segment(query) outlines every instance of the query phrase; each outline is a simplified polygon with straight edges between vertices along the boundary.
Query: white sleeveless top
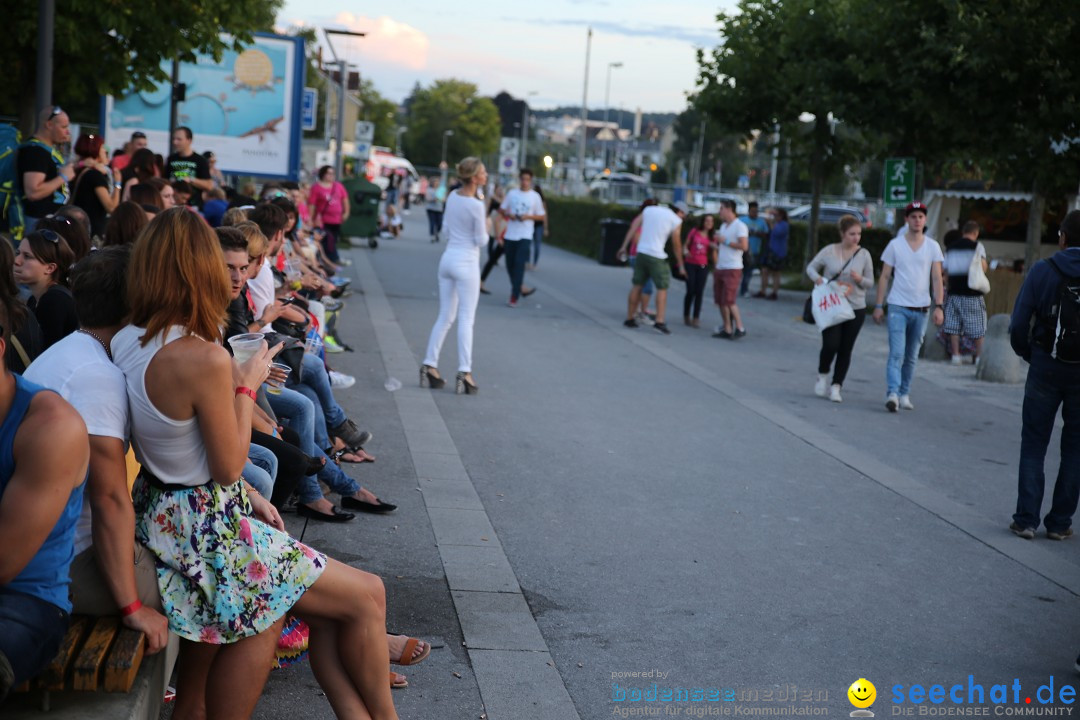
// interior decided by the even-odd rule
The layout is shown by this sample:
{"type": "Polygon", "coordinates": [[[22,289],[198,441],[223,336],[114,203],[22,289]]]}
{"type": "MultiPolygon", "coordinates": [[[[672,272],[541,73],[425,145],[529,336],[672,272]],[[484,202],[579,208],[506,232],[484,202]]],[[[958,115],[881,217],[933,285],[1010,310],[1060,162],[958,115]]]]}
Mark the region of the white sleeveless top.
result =
{"type": "Polygon", "coordinates": [[[144,381],[146,369],[156,353],[167,344],[184,336],[183,329],[176,325],[169,329],[163,339],[160,334],[142,347],[139,338],[145,335],[146,330],[129,324],[115,335],[111,343],[114,362],[123,372],[126,378],[133,450],[138,461],[164,483],[191,486],[203,485],[211,478],[206,451],[196,416],[186,420],[174,420],[161,413],[148,398],[144,381]]]}

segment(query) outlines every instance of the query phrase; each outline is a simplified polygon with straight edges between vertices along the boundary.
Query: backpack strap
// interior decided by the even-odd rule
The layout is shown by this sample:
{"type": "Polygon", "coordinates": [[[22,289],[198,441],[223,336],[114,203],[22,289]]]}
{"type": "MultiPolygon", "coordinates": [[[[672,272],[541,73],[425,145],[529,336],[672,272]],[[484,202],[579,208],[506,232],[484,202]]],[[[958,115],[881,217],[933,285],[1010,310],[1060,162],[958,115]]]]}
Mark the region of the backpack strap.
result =
{"type": "Polygon", "coordinates": [[[13,348],[16,352],[22,362],[23,362],[24,368],[29,368],[31,361],[25,349],[17,337],[13,333],[10,337],[10,341],[13,348]]]}

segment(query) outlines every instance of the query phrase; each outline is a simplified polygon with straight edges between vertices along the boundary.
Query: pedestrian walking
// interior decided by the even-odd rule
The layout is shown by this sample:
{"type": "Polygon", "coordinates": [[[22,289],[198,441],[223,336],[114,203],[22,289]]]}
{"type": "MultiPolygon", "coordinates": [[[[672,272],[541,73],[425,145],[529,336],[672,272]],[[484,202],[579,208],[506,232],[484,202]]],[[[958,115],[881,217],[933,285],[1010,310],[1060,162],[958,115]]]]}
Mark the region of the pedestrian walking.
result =
{"type": "Polygon", "coordinates": [[[781,271],[787,255],[790,226],[786,210],[779,208],[772,208],[768,214],[771,225],[768,242],[764,248],[760,262],[761,270],[761,283],[759,292],[754,297],[778,301],[778,292],[781,281],[781,271]],[[771,294],[767,294],[767,288],[771,280],[773,288],[771,294]]]}
{"type": "Polygon", "coordinates": [[[1010,340],[1014,351],[1029,363],[1022,413],[1022,428],[1018,478],[1018,498],[1010,529],[1021,538],[1032,539],[1039,524],[1045,485],[1044,462],[1060,406],[1064,423],[1061,433],[1060,463],[1050,509],[1043,521],[1048,539],[1063,540],[1073,535],[1071,523],[1080,495],[1080,423],[1077,419],[1080,408],[1080,303],[1077,292],[1080,287],[1080,210],[1073,210],[1065,217],[1058,234],[1059,251],[1051,257],[1032,266],[1019,292],[1010,321],[1010,340]]]}
{"type": "Polygon", "coordinates": [[[529,259],[534,230],[534,221],[544,221],[545,214],[543,202],[540,196],[533,188],[533,171],[524,167],[519,174],[519,187],[509,190],[500,207],[508,222],[504,238],[507,269],[511,284],[511,295],[507,305],[516,307],[519,298],[530,294],[535,288],[525,293],[522,288],[525,271],[525,266],[529,259]]]}
{"type": "Polygon", "coordinates": [[[717,261],[714,273],[714,300],[719,309],[722,322],[712,337],[735,340],[742,339],[746,334],[737,305],[737,296],[741,283],[743,271],[743,254],[749,246],[748,238],[749,232],[748,227],[737,218],[735,210],[735,201],[722,199],[719,213],[722,224],[714,246],[717,252],[717,261]]]}
{"type": "Polygon", "coordinates": [[[487,171],[478,158],[468,157],[457,164],[457,174],[463,185],[447,196],[445,224],[447,231],[447,245],[439,264],[439,314],[431,331],[424,363],[420,370],[420,387],[442,388],[446,383],[438,371],[439,355],[446,336],[456,317],[458,325],[458,350],[459,370],[456,377],[456,393],[475,394],[478,388],[471,374],[474,319],[480,292],[480,248],[488,239],[483,201],[478,197],[478,190],[487,184],[487,171]]]}
{"type": "Polygon", "coordinates": [[[948,280],[943,331],[948,339],[952,365],[960,365],[962,361],[960,349],[960,336],[965,335],[975,343],[973,362],[977,362],[982,350],[987,321],[984,296],[982,292],[969,286],[968,281],[969,269],[977,256],[984,272],[988,266],[984,247],[978,240],[980,225],[974,221],[967,221],[960,230],[961,237],[952,244],[946,243],[944,267],[948,280]]]}
{"type": "MultiPolygon", "coordinates": [[[[637,249],[641,231],[641,218],[645,208],[658,204],[654,198],[646,198],[639,209],[638,214],[633,221],[617,254],[618,260],[627,262],[633,273],[636,263],[637,249]]],[[[649,311],[649,305],[656,288],[653,281],[650,277],[641,288],[639,308],[635,314],[635,319],[637,323],[653,324],[657,315],[649,311]]]]}
{"type": "Polygon", "coordinates": [[[743,255],[743,275],[740,286],[739,297],[748,297],[750,284],[754,269],[758,264],[762,256],[762,251],[769,239],[770,229],[765,219],[759,216],[759,205],[755,200],[748,204],[748,214],[738,218],[747,227],[749,232],[748,240],[749,248],[743,255]]]}
{"type": "Polygon", "coordinates": [[[39,219],[55,212],[68,202],[69,194],[69,183],[76,173],[71,163],[65,164],[65,159],[58,147],[70,141],[70,123],[67,114],[57,105],[42,111],[38,119],[37,130],[30,140],[19,146],[16,152],[16,193],[21,198],[25,215],[24,234],[33,231],[39,219]]]}
{"type": "Polygon", "coordinates": [[[665,247],[669,237],[678,267],[679,278],[686,275],[681,244],[681,223],[688,213],[688,206],[680,200],[670,208],[659,205],[646,207],[634,221],[624,240],[624,247],[635,232],[640,231],[637,258],[634,268],[633,284],[628,299],[627,318],[623,324],[631,329],[639,326],[633,315],[639,304],[643,286],[649,278],[655,283],[657,312],[653,328],[665,335],[671,334],[665,322],[667,291],[670,281],[671,271],[665,247]]]}
{"type": "Polygon", "coordinates": [[[708,279],[708,266],[710,249],[715,241],[715,219],[712,214],[702,216],[699,226],[692,229],[687,238],[684,253],[685,257],[686,281],[687,288],[684,303],[684,324],[696,328],[700,327],[700,316],[704,292],[708,279]]]}
{"type": "Polygon", "coordinates": [[[527,270],[535,270],[538,264],[541,244],[543,239],[549,236],[550,232],[550,219],[548,213],[548,208],[540,186],[536,185],[534,189],[540,197],[543,208],[543,219],[534,222],[534,228],[532,252],[532,262],[526,265],[527,270]]]}
{"type": "Polygon", "coordinates": [[[815,387],[815,395],[825,397],[827,388],[829,400],[842,403],[841,389],[848,370],[854,345],[865,319],[866,311],[866,293],[873,285],[874,279],[872,258],[869,251],[860,247],[862,226],[853,215],[844,215],[839,221],[840,242],[827,245],[815,256],[806,269],[807,275],[818,285],[827,282],[835,282],[843,289],[844,295],[855,313],[854,318],[822,330],[822,347],[819,355],[818,378],[815,387]],[[831,386],[828,377],[835,358],[835,364],[831,386]]]}
{"type": "Polygon", "coordinates": [[[504,238],[507,222],[500,209],[500,205],[505,197],[505,189],[500,186],[494,189],[489,206],[489,210],[487,214],[488,248],[488,258],[482,270],[480,290],[481,294],[491,294],[489,289],[484,284],[488,276],[505,252],[504,238]]]}
{"type": "Polygon", "coordinates": [[[887,365],[887,385],[886,408],[892,413],[899,408],[915,410],[910,398],[910,391],[931,305],[931,285],[933,298],[932,320],[937,327],[944,321],[942,267],[944,258],[937,242],[925,233],[926,205],[916,200],[905,208],[906,229],[888,244],[882,255],[882,269],[873,317],[879,325],[884,319],[883,305],[887,289],[889,308],[888,319],[889,355],[887,365]]]}
{"type": "Polygon", "coordinates": [[[309,212],[314,227],[324,229],[321,241],[324,252],[331,262],[339,265],[340,259],[337,248],[342,222],[351,214],[348,194],[343,185],[336,181],[335,169],[329,165],[323,165],[317,172],[317,181],[312,187],[308,195],[309,212]]]}
{"type": "Polygon", "coordinates": [[[446,198],[446,191],[438,177],[432,177],[424,193],[425,207],[429,222],[429,233],[432,244],[438,242],[442,225],[444,202],[446,198]]]}

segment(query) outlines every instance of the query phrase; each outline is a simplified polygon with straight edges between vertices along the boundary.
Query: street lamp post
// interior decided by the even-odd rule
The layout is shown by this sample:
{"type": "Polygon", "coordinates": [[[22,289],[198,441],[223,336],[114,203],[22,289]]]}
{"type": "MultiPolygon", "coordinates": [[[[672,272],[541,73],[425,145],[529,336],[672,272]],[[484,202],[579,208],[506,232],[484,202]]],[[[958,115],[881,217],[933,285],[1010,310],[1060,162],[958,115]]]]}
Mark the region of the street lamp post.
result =
{"type": "Polygon", "coordinates": [[[587,101],[589,68],[591,51],[592,30],[589,26],[587,34],[587,42],[582,106],[581,111],[581,135],[579,139],[578,166],[578,176],[580,192],[584,194],[586,184],[585,171],[585,157],[587,141],[587,101]]]}
{"type": "Polygon", "coordinates": [[[523,103],[523,114],[521,128],[521,144],[519,165],[519,169],[525,167],[527,160],[527,144],[529,120],[530,113],[528,103],[528,98],[538,95],[538,91],[529,91],[523,103]]]}
{"type": "Polygon", "coordinates": [[[444,187],[447,180],[448,170],[448,166],[446,160],[448,138],[454,134],[452,128],[444,131],[443,135],[440,167],[441,173],[441,180],[444,187]]]}
{"type": "MultiPolygon", "coordinates": [[[[610,132],[607,127],[609,112],[609,100],[611,73],[612,69],[623,67],[623,62],[612,62],[608,63],[606,84],[605,91],[604,126],[605,131],[610,132]]],[[[608,166],[609,143],[605,139],[604,146],[604,164],[606,169],[608,166]]]]}
{"type": "Polygon", "coordinates": [[[348,78],[348,65],[347,60],[338,58],[330,40],[330,35],[339,35],[355,37],[365,37],[366,33],[342,30],[324,29],[328,46],[337,62],[339,68],[338,107],[338,114],[336,128],[335,161],[334,165],[336,176],[340,179],[343,169],[343,145],[345,101],[348,78]]]}

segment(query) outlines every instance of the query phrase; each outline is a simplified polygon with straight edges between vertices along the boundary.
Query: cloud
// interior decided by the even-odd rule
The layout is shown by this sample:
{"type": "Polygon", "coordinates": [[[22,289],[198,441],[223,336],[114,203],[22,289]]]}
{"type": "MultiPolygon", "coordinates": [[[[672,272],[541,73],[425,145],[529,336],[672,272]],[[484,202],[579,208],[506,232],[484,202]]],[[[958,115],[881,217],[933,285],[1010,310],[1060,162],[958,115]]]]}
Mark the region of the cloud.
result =
{"type": "Polygon", "coordinates": [[[341,37],[334,38],[335,48],[340,56],[360,57],[369,61],[374,61],[381,65],[399,66],[413,70],[422,70],[427,67],[430,42],[427,35],[416,28],[383,15],[374,19],[348,12],[340,12],[333,19],[332,24],[352,31],[368,33],[366,37],[351,40],[341,37]],[[348,48],[348,53],[343,52],[343,48],[348,48]]]}
{"type": "MultiPolygon", "coordinates": [[[[691,43],[697,46],[711,47],[717,44],[719,39],[715,31],[707,32],[696,28],[671,25],[654,25],[636,26],[610,21],[598,21],[582,19],[533,19],[526,21],[530,24],[537,24],[561,26],[588,26],[601,33],[634,37],[645,37],[656,40],[676,40],[691,43]]],[[[505,18],[506,21],[521,21],[516,18],[505,18]]]]}

